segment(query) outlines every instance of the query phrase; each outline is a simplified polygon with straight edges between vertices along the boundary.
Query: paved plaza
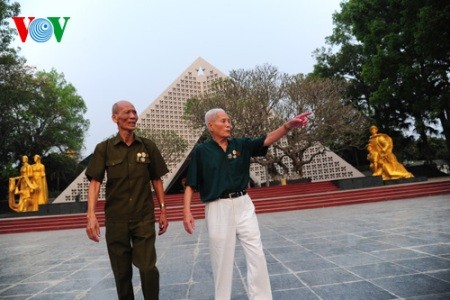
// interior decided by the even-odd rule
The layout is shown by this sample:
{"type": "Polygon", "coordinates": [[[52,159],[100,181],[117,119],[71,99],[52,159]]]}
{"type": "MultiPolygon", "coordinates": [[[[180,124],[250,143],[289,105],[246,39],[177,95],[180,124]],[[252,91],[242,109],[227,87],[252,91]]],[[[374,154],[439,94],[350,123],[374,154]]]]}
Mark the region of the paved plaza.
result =
{"type": "MultiPolygon", "coordinates": [[[[258,215],[270,276],[274,299],[450,299],[450,197],[446,195],[421,198],[277,213],[262,214],[258,215]]],[[[84,229],[0,235],[0,299],[116,299],[115,286],[109,263],[104,238],[97,244],[87,239],[84,229]]],[[[157,238],[158,265],[161,275],[160,300],[187,299],[213,299],[213,283],[208,250],[207,234],[204,221],[198,220],[195,234],[189,235],[185,233],[181,222],[172,222],[167,233],[157,238]]],[[[247,299],[246,270],[243,249],[237,245],[232,299],[247,299]]],[[[139,274],[135,268],[134,282],[136,299],[143,299],[140,287],[139,274]]]]}

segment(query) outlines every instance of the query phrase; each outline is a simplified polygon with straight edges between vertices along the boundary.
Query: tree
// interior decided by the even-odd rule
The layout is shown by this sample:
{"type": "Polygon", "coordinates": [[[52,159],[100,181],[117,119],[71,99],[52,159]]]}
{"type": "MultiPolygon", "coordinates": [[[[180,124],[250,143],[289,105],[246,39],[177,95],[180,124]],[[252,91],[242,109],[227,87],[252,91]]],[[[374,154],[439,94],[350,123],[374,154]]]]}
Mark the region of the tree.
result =
{"type": "Polygon", "coordinates": [[[450,3],[446,1],[430,0],[414,0],[410,1],[392,0],[351,0],[341,3],[341,12],[333,14],[335,28],[331,37],[327,37],[327,43],[333,48],[316,50],[317,62],[314,73],[321,76],[346,78],[350,83],[348,92],[351,97],[352,103],[368,114],[382,130],[395,138],[401,136],[406,129],[413,129],[420,137],[421,154],[431,159],[428,142],[431,134],[443,134],[446,139],[448,154],[450,149],[450,26],[450,3]],[[435,128],[440,123],[443,132],[436,132],[435,128]]]}
{"type": "Polygon", "coordinates": [[[303,155],[307,149],[319,142],[326,147],[338,148],[356,144],[363,127],[368,125],[363,115],[343,101],[342,96],[346,86],[344,82],[338,80],[314,78],[306,78],[302,75],[291,75],[280,73],[276,67],[265,65],[251,70],[243,70],[231,71],[229,78],[217,80],[213,85],[213,92],[205,96],[189,99],[185,108],[185,117],[193,123],[196,128],[204,128],[204,115],[207,110],[216,107],[224,108],[231,117],[234,123],[233,134],[237,136],[247,136],[256,137],[266,133],[282,125],[285,120],[305,111],[313,111],[309,127],[291,131],[286,140],[282,140],[273,145],[277,153],[270,153],[262,158],[254,158],[252,162],[257,162],[266,168],[267,173],[276,174],[282,172],[286,177],[288,169],[286,159],[291,160],[298,177],[302,177],[302,167],[328,149],[323,147],[318,151],[307,158],[303,155]],[[279,170],[275,171],[274,166],[278,166],[279,170]]]}
{"type": "Polygon", "coordinates": [[[139,129],[138,134],[148,138],[155,142],[163,157],[166,163],[169,167],[175,164],[185,157],[182,155],[186,152],[188,145],[187,141],[178,135],[175,131],[159,130],[139,129]]]}
{"type": "MultiPolygon", "coordinates": [[[[55,69],[49,72],[37,71],[33,68],[26,65],[26,60],[18,55],[18,49],[11,48],[10,43],[16,34],[7,21],[11,17],[20,13],[20,7],[18,3],[11,3],[6,0],[0,0],[0,109],[3,113],[0,119],[0,139],[2,143],[0,150],[0,195],[6,195],[8,177],[17,173],[17,169],[22,155],[26,155],[30,157],[35,154],[41,155],[44,163],[51,153],[64,154],[68,152],[79,153],[83,146],[84,135],[89,126],[89,121],[84,119],[86,108],[84,101],[77,93],[75,87],[65,80],[64,75],[59,73],[55,69]]],[[[53,167],[48,165],[47,170],[53,167]]]]}
{"type": "Polygon", "coordinates": [[[44,156],[51,152],[64,153],[69,150],[79,152],[83,146],[84,135],[89,125],[89,121],[85,120],[83,114],[87,111],[84,101],[76,92],[75,88],[64,80],[64,75],[53,70],[49,72],[40,71],[25,78],[23,88],[16,90],[12,89],[10,93],[8,110],[11,116],[10,124],[3,124],[2,132],[7,134],[5,141],[10,147],[13,153],[17,154],[38,153],[44,156]]]}
{"type": "Polygon", "coordinates": [[[9,26],[7,20],[12,17],[18,15],[20,11],[20,7],[19,3],[15,2],[10,4],[10,0],[0,0],[0,57],[4,57],[7,53],[14,55],[16,54],[16,49],[9,47],[14,37],[15,33],[14,29],[9,26]]]}
{"type": "Polygon", "coordinates": [[[199,97],[188,99],[185,109],[185,118],[191,122],[196,129],[205,127],[204,116],[209,109],[219,107],[225,110],[231,116],[232,122],[236,122],[233,129],[233,134],[239,136],[244,135],[256,137],[266,132],[268,128],[272,128],[274,120],[273,109],[281,100],[283,96],[283,92],[281,88],[282,82],[285,75],[280,73],[276,67],[267,64],[262,66],[258,66],[251,70],[240,69],[231,71],[228,78],[222,78],[213,82],[210,93],[199,97]]]}
{"type": "Polygon", "coordinates": [[[12,64],[0,72],[1,106],[2,111],[7,112],[1,120],[0,136],[3,146],[0,151],[0,157],[2,168],[2,183],[6,181],[11,172],[18,163],[21,156],[39,154],[45,163],[45,157],[52,153],[58,153],[63,154],[69,151],[79,153],[83,146],[84,136],[90,123],[83,116],[86,111],[86,107],[83,100],[76,92],[75,88],[64,80],[64,75],[53,70],[49,72],[40,71],[36,72],[22,63],[12,64]]]}
{"type": "MultiPolygon", "coordinates": [[[[17,65],[20,60],[16,53],[15,49],[11,48],[10,45],[14,35],[13,29],[8,26],[7,20],[11,17],[16,15],[20,12],[20,7],[18,3],[14,3],[10,4],[10,1],[4,0],[0,0],[0,111],[4,112],[8,112],[8,94],[11,87],[9,84],[12,78],[17,77],[18,71],[17,65]]],[[[0,194],[6,194],[6,184],[4,180],[8,175],[14,172],[14,168],[9,159],[11,157],[9,146],[2,143],[2,147],[0,147],[0,184],[4,184],[0,188],[0,194]]],[[[0,119],[0,140],[5,142],[5,133],[3,129],[10,121],[11,116],[8,113],[4,113],[0,119]]]]}
{"type": "Polygon", "coordinates": [[[310,111],[314,113],[310,120],[309,127],[292,131],[287,136],[287,144],[277,143],[273,146],[284,152],[292,161],[295,170],[301,177],[304,164],[310,163],[316,156],[325,153],[329,148],[336,152],[352,147],[361,148],[364,134],[369,122],[364,114],[347,104],[347,100],[343,96],[348,84],[342,80],[307,77],[300,74],[290,77],[285,82],[286,95],[281,107],[277,107],[276,114],[285,120],[305,111],[310,111]],[[307,157],[303,154],[312,146],[318,146],[316,152],[307,157]]]}

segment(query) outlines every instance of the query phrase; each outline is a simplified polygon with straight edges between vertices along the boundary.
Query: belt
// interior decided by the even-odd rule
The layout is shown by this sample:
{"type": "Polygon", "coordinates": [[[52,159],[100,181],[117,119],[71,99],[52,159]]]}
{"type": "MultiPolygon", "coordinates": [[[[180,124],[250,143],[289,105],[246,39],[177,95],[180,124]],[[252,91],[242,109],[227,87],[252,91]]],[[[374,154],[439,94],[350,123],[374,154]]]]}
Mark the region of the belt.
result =
{"type": "Polygon", "coordinates": [[[233,198],[239,197],[247,194],[247,191],[245,190],[240,191],[226,194],[223,194],[219,197],[220,199],[233,198]]]}

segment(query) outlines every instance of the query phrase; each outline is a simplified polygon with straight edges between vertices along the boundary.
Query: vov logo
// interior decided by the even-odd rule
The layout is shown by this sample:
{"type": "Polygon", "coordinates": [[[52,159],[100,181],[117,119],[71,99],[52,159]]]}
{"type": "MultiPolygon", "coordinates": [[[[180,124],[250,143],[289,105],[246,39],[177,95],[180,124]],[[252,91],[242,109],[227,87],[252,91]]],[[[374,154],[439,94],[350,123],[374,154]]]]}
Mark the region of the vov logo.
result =
{"type": "Polygon", "coordinates": [[[62,17],[64,21],[63,27],[60,23],[61,17],[52,17],[42,18],[28,17],[29,22],[27,28],[24,21],[26,17],[12,17],[22,42],[26,42],[28,35],[35,41],[41,43],[46,42],[54,35],[58,43],[61,42],[62,37],[66,28],[68,21],[71,17],[62,17]]]}

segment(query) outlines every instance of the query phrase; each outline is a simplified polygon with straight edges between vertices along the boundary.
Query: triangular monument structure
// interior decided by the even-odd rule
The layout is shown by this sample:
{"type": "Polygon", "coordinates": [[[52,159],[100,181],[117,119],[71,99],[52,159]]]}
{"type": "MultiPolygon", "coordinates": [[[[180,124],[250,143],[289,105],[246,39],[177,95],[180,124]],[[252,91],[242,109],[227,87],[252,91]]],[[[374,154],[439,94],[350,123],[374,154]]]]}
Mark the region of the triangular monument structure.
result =
{"type": "MultiPolygon", "coordinates": [[[[225,78],[226,75],[203,59],[199,57],[164,91],[139,115],[138,128],[161,131],[166,130],[171,130],[187,141],[188,145],[187,150],[177,161],[169,165],[169,173],[163,178],[165,190],[179,180],[180,173],[186,165],[186,160],[201,136],[202,130],[193,130],[191,125],[182,118],[185,104],[189,98],[202,95],[209,92],[214,81],[220,78],[225,78]]],[[[330,150],[324,154],[316,156],[311,164],[305,165],[304,176],[314,181],[321,181],[359,177],[363,177],[364,175],[330,150]]],[[[87,192],[89,183],[83,171],[52,203],[64,203],[78,201],[87,201],[87,192]]],[[[265,171],[259,164],[252,164],[251,171],[251,177],[256,184],[267,181],[265,171]]],[[[100,191],[99,199],[105,199],[105,181],[100,191]]],[[[304,154],[309,156],[317,150],[312,148],[304,154]]]]}

